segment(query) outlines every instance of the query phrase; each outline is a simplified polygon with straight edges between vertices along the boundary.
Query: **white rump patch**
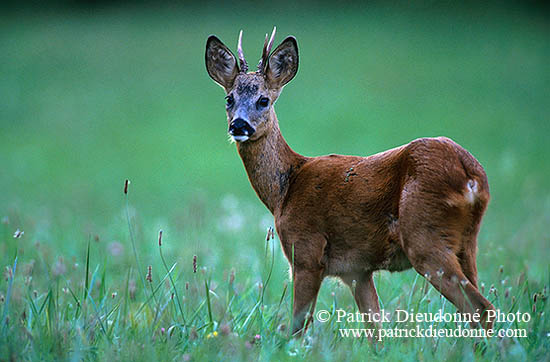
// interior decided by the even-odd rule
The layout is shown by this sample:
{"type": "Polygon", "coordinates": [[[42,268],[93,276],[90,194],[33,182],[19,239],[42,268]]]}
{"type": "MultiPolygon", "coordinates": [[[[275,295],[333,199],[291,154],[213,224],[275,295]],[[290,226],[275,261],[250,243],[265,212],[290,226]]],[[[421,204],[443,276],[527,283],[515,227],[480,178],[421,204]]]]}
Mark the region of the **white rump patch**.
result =
{"type": "Polygon", "coordinates": [[[465,197],[470,204],[473,204],[477,196],[478,192],[478,184],[476,180],[471,179],[467,182],[466,187],[466,192],[465,197]]]}

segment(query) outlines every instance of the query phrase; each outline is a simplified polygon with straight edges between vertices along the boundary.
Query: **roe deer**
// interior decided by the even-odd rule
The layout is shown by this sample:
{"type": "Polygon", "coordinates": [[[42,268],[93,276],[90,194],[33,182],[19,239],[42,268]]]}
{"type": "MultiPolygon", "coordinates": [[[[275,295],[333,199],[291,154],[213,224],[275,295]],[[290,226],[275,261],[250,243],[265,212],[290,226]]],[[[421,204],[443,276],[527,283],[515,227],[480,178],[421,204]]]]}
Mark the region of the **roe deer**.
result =
{"type": "Polygon", "coordinates": [[[293,151],[281,134],[273,107],[283,87],[296,75],[298,67],[298,51],[296,39],[290,35],[271,53],[275,30],[268,41],[267,33],[258,70],[250,73],[242,49],[242,30],[239,35],[238,46],[239,64],[233,53],[215,36],[210,36],[206,44],[205,63],[210,77],[225,89],[228,133],[234,141],[251,183],[258,196],[273,215],[283,251],[290,264],[294,285],[293,332],[302,332],[311,319],[322,280],[327,276],[337,276],[350,287],[355,279],[355,300],[362,313],[380,313],[379,303],[372,272],[379,270],[400,271],[413,267],[464,314],[480,313],[483,328],[492,328],[492,321],[487,318],[487,310],[495,308],[478,290],[476,260],[477,238],[481,220],[489,200],[489,187],[484,169],[470,153],[449,138],[421,138],[399,147],[367,157],[336,155],[305,157],[293,151]]]}

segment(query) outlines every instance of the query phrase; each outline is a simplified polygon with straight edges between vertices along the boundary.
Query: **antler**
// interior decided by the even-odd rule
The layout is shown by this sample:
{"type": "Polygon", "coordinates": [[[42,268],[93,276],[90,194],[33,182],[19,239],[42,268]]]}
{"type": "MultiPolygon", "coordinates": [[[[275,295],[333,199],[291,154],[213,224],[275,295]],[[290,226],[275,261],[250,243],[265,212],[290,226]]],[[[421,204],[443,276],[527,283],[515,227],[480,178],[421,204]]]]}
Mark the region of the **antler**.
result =
{"type": "Polygon", "coordinates": [[[267,64],[268,59],[273,43],[276,31],[276,27],[274,26],[271,36],[268,43],[268,34],[266,34],[264,45],[262,53],[262,57],[259,62],[258,65],[258,70],[261,74],[266,69],[264,69],[267,64]]]}
{"type": "Polygon", "coordinates": [[[240,65],[240,71],[244,73],[247,73],[248,69],[248,65],[245,59],[244,54],[242,48],[242,37],[243,31],[241,30],[239,34],[238,45],[238,54],[240,65]]]}

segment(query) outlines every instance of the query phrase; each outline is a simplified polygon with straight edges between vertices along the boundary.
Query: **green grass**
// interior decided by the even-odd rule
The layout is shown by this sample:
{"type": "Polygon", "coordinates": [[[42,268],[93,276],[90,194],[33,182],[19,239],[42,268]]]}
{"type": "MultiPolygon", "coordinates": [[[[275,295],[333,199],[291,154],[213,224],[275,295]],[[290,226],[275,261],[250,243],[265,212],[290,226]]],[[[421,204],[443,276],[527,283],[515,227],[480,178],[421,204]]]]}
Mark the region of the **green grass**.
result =
{"type": "MultiPolygon", "coordinates": [[[[0,262],[5,276],[0,281],[0,360],[118,359],[149,360],[297,360],[434,359],[461,360],[545,360],[550,347],[548,310],[550,193],[547,185],[550,168],[547,140],[550,133],[548,20],[533,9],[498,6],[482,8],[378,5],[242,6],[239,10],[206,4],[200,7],[132,7],[36,11],[5,11],[0,14],[0,191],[0,262]],[[250,65],[259,57],[264,34],[277,24],[279,41],[289,33],[297,37],[301,54],[299,74],[284,91],[276,106],[283,134],[294,150],[310,156],[332,153],[367,155],[399,145],[418,137],[445,135],[457,141],[478,157],[489,175],[492,198],[479,238],[478,268],[485,295],[501,310],[530,312],[531,322],[518,324],[498,323],[497,328],[525,328],[528,337],[479,340],[461,338],[422,339],[390,338],[374,347],[363,338],[339,338],[338,327],[361,327],[355,323],[316,322],[303,338],[288,338],[292,284],[277,239],[266,242],[266,230],[274,222],[251,188],[234,146],[227,141],[223,91],[210,80],[202,64],[206,37],[213,32],[234,50],[239,29],[244,29],[243,48],[250,65]],[[128,196],[123,193],[124,179],[131,179],[128,196]],[[147,266],[152,265],[152,284],[146,280],[147,266]],[[158,245],[158,232],[163,229],[162,247],[158,245]],[[25,233],[19,238],[12,237],[18,228],[25,233]]],[[[411,270],[401,273],[379,272],[374,279],[385,310],[413,308],[421,312],[455,309],[411,270]]],[[[351,293],[336,280],[324,281],[316,310],[356,309],[351,293]]]]}

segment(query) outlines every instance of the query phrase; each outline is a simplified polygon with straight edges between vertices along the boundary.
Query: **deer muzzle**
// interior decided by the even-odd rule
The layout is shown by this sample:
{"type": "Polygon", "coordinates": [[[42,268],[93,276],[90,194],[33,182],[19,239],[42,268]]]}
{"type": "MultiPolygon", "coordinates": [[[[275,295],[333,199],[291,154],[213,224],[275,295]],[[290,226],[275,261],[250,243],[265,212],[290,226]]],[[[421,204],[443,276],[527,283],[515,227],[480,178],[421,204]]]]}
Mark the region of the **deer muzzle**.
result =
{"type": "Polygon", "coordinates": [[[243,142],[247,140],[254,134],[255,130],[250,124],[250,123],[241,118],[237,118],[230,123],[228,132],[235,141],[239,142],[243,142]]]}

